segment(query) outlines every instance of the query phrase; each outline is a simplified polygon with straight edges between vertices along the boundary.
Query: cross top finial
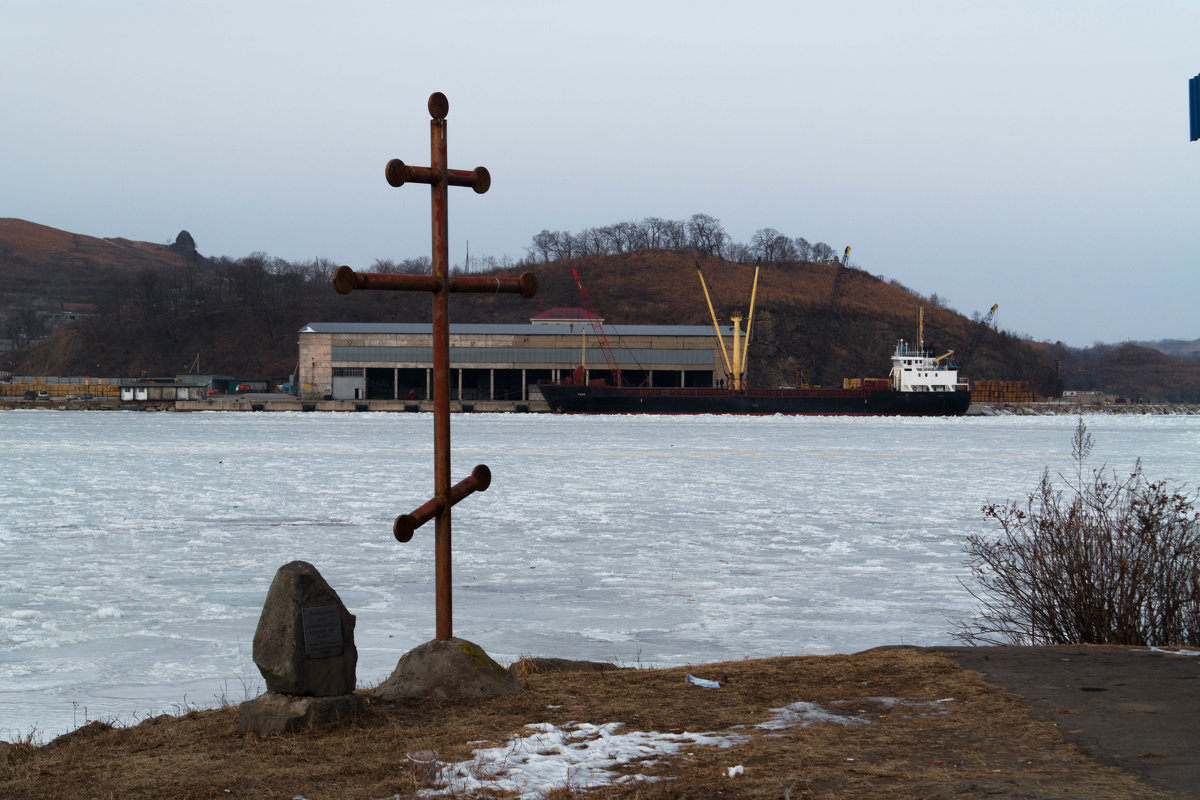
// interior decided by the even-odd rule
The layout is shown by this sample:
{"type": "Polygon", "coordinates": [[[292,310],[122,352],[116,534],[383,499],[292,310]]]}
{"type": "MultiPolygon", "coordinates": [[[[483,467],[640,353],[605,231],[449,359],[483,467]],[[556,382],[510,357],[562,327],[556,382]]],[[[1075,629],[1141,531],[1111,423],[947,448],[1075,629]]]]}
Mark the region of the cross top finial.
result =
{"type": "Polygon", "coordinates": [[[442,92],[434,92],[429,98],[427,107],[432,118],[440,120],[447,118],[449,105],[447,97],[442,92]]]}
{"type": "Polygon", "coordinates": [[[480,165],[473,170],[448,169],[445,164],[445,136],[449,102],[443,93],[435,92],[429,96],[427,106],[432,119],[431,123],[432,147],[430,167],[416,167],[407,165],[400,159],[390,159],[385,168],[385,178],[390,185],[397,188],[409,182],[429,184],[437,192],[445,186],[471,187],[476,194],[486,193],[490,187],[490,172],[480,165]]]}

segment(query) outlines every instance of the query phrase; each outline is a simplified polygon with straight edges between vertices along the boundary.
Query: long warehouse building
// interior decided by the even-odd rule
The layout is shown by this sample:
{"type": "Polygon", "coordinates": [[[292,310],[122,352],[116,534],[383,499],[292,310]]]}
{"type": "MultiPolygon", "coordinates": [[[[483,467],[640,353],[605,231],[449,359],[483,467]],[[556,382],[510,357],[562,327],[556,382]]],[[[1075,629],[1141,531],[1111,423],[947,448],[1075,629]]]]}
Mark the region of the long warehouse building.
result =
{"type": "MultiPolygon", "coordinates": [[[[529,324],[463,324],[450,326],[451,400],[466,410],[535,410],[546,408],[536,384],[566,378],[582,363],[590,379],[611,378],[608,363],[589,323],[558,319],[554,313],[575,309],[553,309],[529,324]]],[[[298,390],[301,400],[365,401],[375,409],[425,407],[432,397],[432,326],[427,323],[339,323],[313,322],[299,332],[298,390]]],[[[603,325],[603,331],[625,382],[633,385],[710,387],[727,378],[712,326],[603,325]]],[[[724,326],[722,336],[731,337],[732,329],[724,326]]]]}

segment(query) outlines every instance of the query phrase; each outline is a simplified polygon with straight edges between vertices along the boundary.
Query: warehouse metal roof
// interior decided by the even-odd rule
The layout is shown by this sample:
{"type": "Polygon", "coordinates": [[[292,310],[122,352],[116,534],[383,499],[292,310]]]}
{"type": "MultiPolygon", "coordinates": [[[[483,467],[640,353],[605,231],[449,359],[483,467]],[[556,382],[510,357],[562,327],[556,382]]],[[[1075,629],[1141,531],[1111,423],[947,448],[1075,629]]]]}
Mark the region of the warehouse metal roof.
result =
{"type": "MultiPolygon", "coordinates": [[[[429,334],[432,330],[431,323],[364,323],[342,322],[311,322],[300,329],[299,333],[352,334],[429,334]]],[[[454,334],[475,335],[567,335],[578,333],[581,323],[571,325],[563,324],[450,324],[450,332],[454,334]]],[[[654,325],[626,325],[616,326],[605,324],[603,329],[606,336],[654,336],[713,337],[712,326],[654,325]]],[[[721,335],[732,335],[732,326],[721,326],[721,335]]]]}

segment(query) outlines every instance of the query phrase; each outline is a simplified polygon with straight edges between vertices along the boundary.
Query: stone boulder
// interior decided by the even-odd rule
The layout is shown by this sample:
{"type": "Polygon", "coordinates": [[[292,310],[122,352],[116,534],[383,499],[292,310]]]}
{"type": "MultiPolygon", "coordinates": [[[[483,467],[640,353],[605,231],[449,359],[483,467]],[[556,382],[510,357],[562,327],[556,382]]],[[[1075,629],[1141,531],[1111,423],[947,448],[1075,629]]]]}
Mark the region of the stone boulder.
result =
{"type": "Polygon", "coordinates": [[[327,724],[365,711],[365,700],[361,695],[353,694],[331,697],[298,696],[269,692],[239,705],[239,734],[244,735],[249,732],[261,736],[277,735],[299,730],[312,726],[327,724]]]}
{"type": "Polygon", "coordinates": [[[521,691],[520,684],[515,677],[487,655],[480,646],[463,639],[452,638],[443,640],[433,640],[417,647],[402,656],[391,676],[372,691],[373,696],[388,700],[407,698],[488,698],[521,691]]]}
{"type": "Polygon", "coordinates": [[[264,678],[268,691],[283,695],[335,697],[352,693],[356,685],[357,651],[354,642],[355,617],[348,611],[336,593],[310,563],[295,561],[280,567],[272,581],[253,640],[253,659],[264,678]]]}
{"type": "Polygon", "coordinates": [[[191,234],[186,230],[181,230],[177,236],[173,244],[168,246],[168,249],[186,255],[190,255],[194,256],[196,253],[196,244],[191,234]]]}

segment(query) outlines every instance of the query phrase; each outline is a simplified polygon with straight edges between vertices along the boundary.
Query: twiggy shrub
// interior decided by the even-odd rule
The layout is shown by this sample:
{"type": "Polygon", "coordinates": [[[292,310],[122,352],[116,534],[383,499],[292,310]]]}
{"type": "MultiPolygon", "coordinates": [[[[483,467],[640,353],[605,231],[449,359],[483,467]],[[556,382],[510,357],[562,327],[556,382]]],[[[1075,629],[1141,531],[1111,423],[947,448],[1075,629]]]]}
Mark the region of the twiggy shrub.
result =
{"type": "Polygon", "coordinates": [[[955,637],[967,643],[1027,645],[1085,643],[1151,646],[1200,645],[1200,515],[1180,488],[1147,479],[1139,461],[1125,479],[1104,468],[1084,471],[1093,442],[1081,417],[1073,438],[1074,481],[1060,476],[1069,489],[1057,490],[1046,469],[1036,490],[1022,503],[984,505],[983,514],[1000,525],[1000,537],[971,535],[965,547],[972,583],[963,585],[982,606],[972,620],[960,622],[955,637]]]}

